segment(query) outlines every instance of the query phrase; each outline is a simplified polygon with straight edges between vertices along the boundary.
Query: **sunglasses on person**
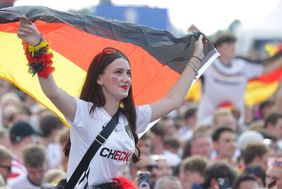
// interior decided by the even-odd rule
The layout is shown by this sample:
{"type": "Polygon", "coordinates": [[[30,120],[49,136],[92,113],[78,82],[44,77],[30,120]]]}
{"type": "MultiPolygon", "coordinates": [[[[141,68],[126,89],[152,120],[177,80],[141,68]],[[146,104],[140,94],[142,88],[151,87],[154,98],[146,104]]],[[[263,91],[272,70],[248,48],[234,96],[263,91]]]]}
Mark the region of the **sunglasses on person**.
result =
{"type": "Polygon", "coordinates": [[[6,169],[10,172],[11,172],[12,168],[11,166],[1,165],[0,163],[0,167],[6,169]]]}
{"type": "Polygon", "coordinates": [[[100,56],[98,58],[98,62],[100,62],[100,61],[105,54],[107,55],[111,55],[116,53],[119,51],[115,48],[111,47],[107,47],[105,48],[100,52],[98,56],[100,56]]]}
{"type": "Polygon", "coordinates": [[[119,51],[115,48],[111,47],[107,47],[103,49],[102,53],[105,54],[103,53],[108,54],[113,54],[119,51]]]}

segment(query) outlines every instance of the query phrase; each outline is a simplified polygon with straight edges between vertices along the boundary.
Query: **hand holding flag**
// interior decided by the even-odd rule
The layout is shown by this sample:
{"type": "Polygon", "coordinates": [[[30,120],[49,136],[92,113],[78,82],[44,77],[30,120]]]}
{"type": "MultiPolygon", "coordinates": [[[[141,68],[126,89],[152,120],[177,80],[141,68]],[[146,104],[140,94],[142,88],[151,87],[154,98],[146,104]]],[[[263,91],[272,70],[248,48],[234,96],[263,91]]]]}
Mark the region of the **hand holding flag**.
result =
{"type": "Polygon", "coordinates": [[[29,19],[25,17],[21,17],[20,20],[20,25],[17,33],[18,37],[30,45],[35,46],[39,43],[41,39],[40,34],[38,30],[35,26],[29,19]]]}

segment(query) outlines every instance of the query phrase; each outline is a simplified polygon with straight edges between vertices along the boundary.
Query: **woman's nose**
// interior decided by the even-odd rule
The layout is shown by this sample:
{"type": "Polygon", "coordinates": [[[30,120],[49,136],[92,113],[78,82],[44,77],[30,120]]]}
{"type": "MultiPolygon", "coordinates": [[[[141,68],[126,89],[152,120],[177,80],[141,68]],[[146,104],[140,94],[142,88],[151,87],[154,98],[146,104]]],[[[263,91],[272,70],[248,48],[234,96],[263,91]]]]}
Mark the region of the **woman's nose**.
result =
{"type": "Polygon", "coordinates": [[[126,82],[130,82],[131,81],[131,77],[129,75],[125,74],[123,77],[123,81],[126,82]]]}

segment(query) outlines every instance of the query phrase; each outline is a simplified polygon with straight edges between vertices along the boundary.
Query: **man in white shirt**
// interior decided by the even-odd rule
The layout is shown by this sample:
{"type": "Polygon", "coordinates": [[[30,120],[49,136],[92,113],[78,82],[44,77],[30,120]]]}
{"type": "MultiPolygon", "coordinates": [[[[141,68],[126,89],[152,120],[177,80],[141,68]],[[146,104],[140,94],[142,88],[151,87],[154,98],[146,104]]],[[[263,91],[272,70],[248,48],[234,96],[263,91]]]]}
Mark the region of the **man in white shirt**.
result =
{"type": "Polygon", "coordinates": [[[203,95],[199,105],[198,114],[198,119],[199,123],[210,123],[213,114],[217,108],[226,103],[230,103],[236,109],[240,110],[242,116],[244,113],[244,94],[247,82],[251,79],[259,76],[264,73],[268,73],[278,68],[282,65],[282,57],[280,54],[264,62],[266,64],[259,64],[245,59],[239,58],[235,58],[235,45],[236,39],[233,35],[229,33],[225,33],[218,37],[214,44],[216,48],[221,55],[206,71],[203,75],[203,95]]]}

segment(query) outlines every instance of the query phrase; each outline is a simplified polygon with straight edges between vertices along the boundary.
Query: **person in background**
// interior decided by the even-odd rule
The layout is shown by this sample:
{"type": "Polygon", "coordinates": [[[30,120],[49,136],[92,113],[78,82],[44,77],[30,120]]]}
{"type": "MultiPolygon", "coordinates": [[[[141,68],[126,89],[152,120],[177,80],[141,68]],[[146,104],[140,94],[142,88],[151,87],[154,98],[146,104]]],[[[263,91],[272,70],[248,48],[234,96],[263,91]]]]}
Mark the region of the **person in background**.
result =
{"type": "Polygon", "coordinates": [[[152,136],[150,132],[147,132],[146,134],[145,132],[139,140],[137,146],[139,147],[140,151],[141,154],[144,155],[150,155],[152,151],[152,136]]]}
{"type": "Polygon", "coordinates": [[[1,108],[3,108],[10,105],[17,106],[17,107],[22,106],[22,102],[20,98],[16,93],[12,92],[8,92],[2,95],[1,100],[0,99],[1,108]]]}
{"type": "Polygon", "coordinates": [[[9,184],[9,186],[13,189],[25,188],[32,189],[41,189],[41,185],[43,181],[45,170],[44,166],[45,162],[45,151],[43,146],[33,145],[29,145],[24,149],[23,154],[23,158],[24,164],[27,170],[27,175],[16,180],[15,180],[13,184],[9,184]]]}
{"type": "Polygon", "coordinates": [[[177,130],[177,126],[175,121],[172,117],[168,116],[166,116],[162,117],[158,122],[158,126],[159,125],[163,128],[165,129],[165,133],[164,138],[167,139],[179,139],[179,136],[177,130]]]}
{"type": "Polygon", "coordinates": [[[258,166],[262,168],[265,172],[267,170],[268,154],[269,156],[267,147],[263,144],[258,143],[256,144],[251,144],[249,145],[243,150],[242,155],[245,166],[258,166]]]}
{"type": "Polygon", "coordinates": [[[10,142],[9,133],[8,129],[4,128],[1,128],[1,125],[0,127],[0,144],[6,147],[6,148],[10,148],[11,144],[10,142]]]}
{"type": "Polygon", "coordinates": [[[232,185],[232,189],[259,189],[260,187],[257,181],[254,177],[247,175],[241,175],[235,179],[232,185]]]}
{"type": "Polygon", "coordinates": [[[169,176],[165,177],[163,177],[157,180],[156,184],[154,188],[155,189],[183,189],[183,188],[180,181],[177,177],[169,176]]]}
{"type": "Polygon", "coordinates": [[[180,139],[181,142],[183,143],[188,140],[192,138],[193,134],[193,131],[196,126],[197,120],[197,115],[196,117],[197,111],[197,109],[194,105],[193,107],[189,107],[185,112],[182,119],[183,119],[183,123],[181,127],[178,131],[180,139]]]}
{"type": "Polygon", "coordinates": [[[205,174],[204,180],[204,184],[203,185],[205,189],[217,189],[222,188],[227,189],[231,187],[233,182],[237,176],[236,172],[235,171],[232,167],[225,163],[221,162],[215,162],[207,167],[205,174]]]}
{"type": "MultiPolygon", "coordinates": [[[[261,131],[257,131],[254,129],[253,131],[253,128],[250,128],[250,130],[248,130],[243,133],[239,136],[238,135],[237,142],[237,146],[240,151],[243,151],[248,145],[257,144],[264,144],[264,137],[261,131]]],[[[268,147],[267,145],[266,147],[268,147]]]]}
{"type": "Polygon", "coordinates": [[[25,122],[19,122],[15,124],[14,124],[10,130],[9,134],[11,145],[11,152],[13,153],[12,168],[12,172],[8,179],[8,183],[11,184],[17,179],[21,177],[25,177],[27,175],[27,171],[24,165],[23,160],[23,156],[22,158],[24,148],[28,145],[34,143],[34,139],[33,136],[38,133],[36,133],[29,123],[25,122]]]}
{"type": "Polygon", "coordinates": [[[47,160],[48,168],[59,168],[61,160],[61,154],[60,145],[56,142],[56,137],[58,133],[64,126],[62,122],[54,115],[50,114],[46,114],[40,119],[39,124],[39,128],[41,132],[41,141],[45,147],[46,151],[46,156],[47,160]]]}
{"type": "Polygon", "coordinates": [[[150,129],[150,130],[152,134],[152,154],[163,154],[165,149],[164,148],[164,137],[166,133],[166,131],[164,127],[161,127],[161,125],[157,123],[150,129]]]}
{"type": "Polygon", "coordinates": [[[163,154],[166,159],[168,160],[169,164],[173,167],[177,167],[181,162],[181,158],[178,153],[180,145],[179,141],[177,139],[173,138],[169,138],[164,140],[164,144],[165,150],[163,154]]]}
{"type": "Polygon", "coordinates": [[[207,158],[199,156],[191,156],[193,157],[188,157],[183,160],[181,165],[180,172],[180,179],[182,183],[183,187],[183,189],[193,189],[197,187],[201,187],[201,186],[204,182],[204,177],[207,166],[208,168],[208,163],[209,163],[207,158]]]}
{"type": "Polygon", "coordinates": [[[264,127],[269,134],[273,136],[277,139],[279,140],[282,139],[282,114],[280,113],[272,113],[268,115],[265,120],[264,127]]]}
{"type": "Polygon", "coordinates": [[[259,106],[258,113],[259,113],[258,117],[259,115],[258,119],[265,120],[271,113],[275,113],[276,110],[275,109],[276,106],[274,105],[276,105],[274,100],[272,99],[267,99],[266,101],[262,102],[259,106]]]}
{"type": "Polygon", "coordinates": [[[173,174],[173,169],[171,165],[167,159],[166,160],[165,156],[161,155],[152,155],[153,160],[155,160],[158,167],[158,173],[159,171],[158,177],[160,178],[166,176],[172,176],[173,174]]]}
{"type": "Polygon", "coordinates": [[[265,180],[266,176],[266,172],[259,166],[248,166],[250,167],[245,167],[245,168],[242,174],[247,175],[249,175],[255,178],[257,181],[260,187],[263,188],[266,186],[265,180]]]}
{"type": "Polygon", "coordinates": [[[10,126],[15,124],[19,122],[28,122],[30,125],[31,116],[32,114],[29,108],[24,106],[19,106],[21,107],[17,107],[14,112],[10,114],[9,121],[10,126]]]}
{"type": "Polygon", "coordinates": [[[44,176],[42,184],[42,189],[49,189],[53,188],[52,189],[57,185],[60,180],[65,178],[66,176],[66,172],[63,171],[58,169],[49,169],[44,176]]]}
{"type": "Polygon", "coordinates": [[[266,183],[267,187],[271,189],[273,188],[278,189],[282,189],[282,158],[274,158],[269,160],[269,164],[268,169],[266,173],[266,183]]]}
{"type": "Polygon", "coordinates": [[[7,183],[8,176],[11,174],[12,162],[12,153],[5,147],[1,145],[0,146],[0,176],[2,176],[3,182],[4,185],[8,184],[7,183]]]}
{"type": "Polygon", "coordinates": [[[209,159],[210,157],[211,159],[212,152],[214,148],[213,142],[211,137],[208,132],[210,131],[205,131],[203,132],[194,132],[194,134],[192,138],[188,141],[186,143],[183,150],[182,159],[183,159],[189,156],[197,155],[205,157],[209,159]]]}
{"type": "Polygon", "coordinates": [[[229,127],[235,131],[237,130],[237,122],[230,109],[223,108],[216,110],[213,116],[212,123],[212,128],[215,129],[225,126],[229,127]]]}
{"type": "Polygon", "coordinates": [[[215,158],[215,160],[222,160],[226,161],[236,167],[237,161],[233,159],[235,151],[236,151],[236,135],[234,131],[231,128],[227,127],[221,127],[217,129],[216,129],[212,135],[212,139],[214,143],[214,145],[217,155],[215,158]]]}
{"type": "MultiPolygon", "coordinates": [[[[239,110],[241,115],[244,115],[244,96],[246,85],[249,80],[259,76],[264,73],[269,73],[274,70],[279,68],[282,64],[282,58],[281,53],[276,56],[263,61],[263,64],[259,64],[249,60],[235,57],[235,48],[236,38],[232,33],[222,32],[214,41],[214,45],[219,53],[221,54],[211,65],[206,71],[203,75],[203,94],[199,104],[197,116],[198,123],[205,123],[210,122],[213,114],[217,108],[221,104],[231,104],[234,108],[239,110]]],[[[240,122],[243,123],[243,117],[241,116],[240,122]]]]}
{"type": "Polygon", "coordinates": [[[157,163],[153,157],[152,155],[144,156],[146,155],[141,155],[140,157],[140,161],[139,161],[136,163],[135,164],[131,162],[130,165],[130,171],[129,171],[132,178],[136,178],[137,176],[138,171],[142,171],[149,172],[150,176],[150,187],[153,188],[155,184],[156,181],[160,176],[159,168],[157,163]]]}

